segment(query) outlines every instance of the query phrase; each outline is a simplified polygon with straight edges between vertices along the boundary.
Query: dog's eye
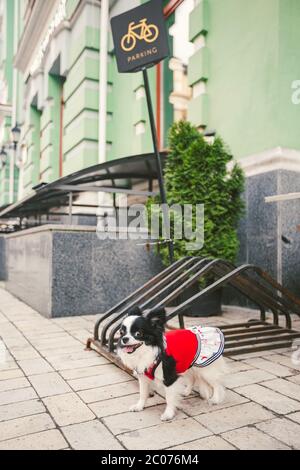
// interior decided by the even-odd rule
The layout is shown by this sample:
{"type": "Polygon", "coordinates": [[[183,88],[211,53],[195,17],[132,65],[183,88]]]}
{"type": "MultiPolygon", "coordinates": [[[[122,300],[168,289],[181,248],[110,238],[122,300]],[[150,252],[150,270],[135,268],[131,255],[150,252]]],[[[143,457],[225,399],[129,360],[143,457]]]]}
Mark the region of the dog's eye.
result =
{"type": "Polygon", "coordinates": [[[135,335],[136,338],[141,338],[142,334],[140,332],[136,332],[135,335]]]}
{"type": "Polygon", "coordinates": [[[120,336],[124,336],[124,331],[122,330],[120,330],[120,336]]]}

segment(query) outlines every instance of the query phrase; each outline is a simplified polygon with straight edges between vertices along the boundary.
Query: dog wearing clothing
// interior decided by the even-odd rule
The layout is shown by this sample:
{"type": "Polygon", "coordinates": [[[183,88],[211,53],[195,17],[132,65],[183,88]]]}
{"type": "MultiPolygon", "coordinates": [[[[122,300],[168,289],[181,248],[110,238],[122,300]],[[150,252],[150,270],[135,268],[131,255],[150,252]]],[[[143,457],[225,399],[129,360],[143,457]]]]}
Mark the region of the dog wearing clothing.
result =
{"type": "Polygon", "coordinates": [[[196,326],[188,329],[165,331],[166,313],[164,308],[154,309],[146,313],[135,307],[128,314],[122,323],[120,330],[120,337],[117,347],[117,352],[124,365],[135,372],[138,377],[140,390],[139,401],[131,407],[131,411],[142,411],[150,394],[154,389],[160,391],[163,387],[165,394],[167,406],[161,417],[162,421],[173,420],[182,396],[188,396],[196,386],[201,397],[207,400],[212,404],[218,404],[223,401],[225,393],[221,380],[226,370],[222,354],[224,349],[224,336],[218,328],[196,326]]]}

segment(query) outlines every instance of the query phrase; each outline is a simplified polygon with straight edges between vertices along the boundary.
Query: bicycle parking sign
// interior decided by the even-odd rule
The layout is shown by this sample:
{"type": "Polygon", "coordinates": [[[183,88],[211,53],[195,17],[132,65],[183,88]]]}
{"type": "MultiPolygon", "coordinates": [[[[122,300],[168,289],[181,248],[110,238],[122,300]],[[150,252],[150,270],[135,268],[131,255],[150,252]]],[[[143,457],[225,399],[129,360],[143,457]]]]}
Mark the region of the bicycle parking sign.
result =
{"type": "Polygon", "coordinates": [[[112,18],[111,23],[117,63],[119,72],[123,73],[128,72],[135,72],[147,67],[151,67],[165,58],[169,55],[168,39],[163,12],[162,1],[152,1],[112,18]]]}

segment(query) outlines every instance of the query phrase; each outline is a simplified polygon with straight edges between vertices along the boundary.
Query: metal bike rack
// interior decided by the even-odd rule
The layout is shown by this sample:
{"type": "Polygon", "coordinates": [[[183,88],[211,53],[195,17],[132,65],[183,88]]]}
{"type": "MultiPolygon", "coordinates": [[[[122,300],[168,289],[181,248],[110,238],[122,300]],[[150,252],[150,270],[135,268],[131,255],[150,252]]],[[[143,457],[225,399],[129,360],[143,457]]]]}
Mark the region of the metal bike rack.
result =
{"type": "Polygon", "coordinates": [[[238,267],[224,260],[195,257],[186,257],[174,263],[105,313],[98,320],[95,325],[93,338],[88,339],[87,344],[88,349],[94,348],[111,361],[124,368],[115,353],[115,347],[120,326],[129,309],[136,306],[146,309],[162,306],[168,307],[177,300],[177,305],[173,307],[167,317],[168,321],[178,315],[182,328],[184,316],[192,304],[212,292],[224,286],[230,286],[257,306],[260,311],[260,320],[230,325],[220,325],[225,337],[225,355],[230,356],[252,352],[290,347],[294,339],[300,338],[300,332],[292,329],[291,313],[300,316],[300,300],[274,280],[270,275],[257,266],[249,264],[238,267]],[[184,301],[180,301],[182,293],[208,275],[213,279],[209,285],[196,294],[184,301]],[[273,317],[272,322],[266,320],[266,312],[271,312],[273,317]],[[285,325],[281,327],[279,323],[281,316],[285,321],[285,325]]]}

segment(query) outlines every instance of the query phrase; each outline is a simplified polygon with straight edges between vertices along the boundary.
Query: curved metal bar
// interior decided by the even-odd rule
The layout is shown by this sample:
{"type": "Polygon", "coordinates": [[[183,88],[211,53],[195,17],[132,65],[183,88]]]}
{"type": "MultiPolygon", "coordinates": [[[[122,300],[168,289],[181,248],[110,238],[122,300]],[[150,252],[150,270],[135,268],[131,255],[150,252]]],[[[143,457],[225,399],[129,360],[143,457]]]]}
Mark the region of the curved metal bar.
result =
{"type": "MultiPolygon", "coordinates": [[[[213,260],[204,267],[202,268],[196,273],[190,279],[184,283],[183,283],[181,287],[176,289],[176,290],[156,305],[157,306],[163,305],[167,305],[168,303],[179,295],[185,287],[188,287],[189,285],[200,277],[202,273],[204,273],[209,270],[211,265],[215,264],[218,260],[213,260]],[[178,293],[178,295],[173,296],[174,292],[178,293]]],[[[109,335],[108,343],[109,351],[112,352],[114,347],[114,338],[121,325],[122,321],[120,321],[111,331],[109,335]]]]}
{"type": "Polygon", "coordinates": [[[230,280],[236,277],[246,270],[253,269],[255,270],[256,266],[249,264],[237,268],[222,277],[213,283],[209,286],[205,288],[200,292],[196,294],[173,310],[171,314],[168,315],[167,320],[171,320],[170,319],[186,310],[189,305],[201,297],[203,297],[209,293],[214,291],[225,284],[230,280]]]}
{"type": "MultiPolygon", "coordinates": [[[[214,271],[216,265],[224,263],[222,259],[216,259],[211,261],[204,267],[199,270],[179,287],[172,292],[166,297],[159,302],[155,307],[167,305],[173,300],[178,297],[183,290],[189,287],[194,283],[202,276],[206,274],[210,271],[214,271]]],[[[109,337],[108,344],[109,342],[109,349],[112,353],[114,346],[114,338],[121,325],[122,321],[120,321],[111,331],[109,337]]],[[[257,304],[260,309],[264,309],[264,303],[257,301],[257,299],[249,294],[244,292],[244,289],[238,288],[234,286],[236,288],[244,295],[252,301],[257,304]]],[[[274,324],[278,323],[278,318],[274,317],[274,324]]],[[[173,313],[172,316],[168,316],[168,319],[173,318],[173,313]]],[[[243,266],[243,270],[245,270],[247,266],[243,266]]],[[[189,302],[189,298],[185,303],[189,302]]],[[[176,313],[180,306],[176,309],[176,313]]],[[[231,271],[226,274],[229,274],[233,271],[231,271]]],[[[234,269],[240,269],[239,267],[234,269]]],[[[199,297],[199,294],[195,295],[199,297]]]]}
{"type": "MultiPolygon", "coordinates": [[[[161,306],[166,305],[177,297],[183,289],[187,288],[198,280],[200,275],[204,275],[211,270],[216,274],[216,265],[223,263],[223,260],[215,259],[205,267],[208,268],[203,270],[197,273],[179,288],[174,291],[155,306],[157,307],[161,306]]],[[[256,297],[255,299],[247,289],[245,293],[245,289],[234,285],[232,286],[254,303],[260,308],[261,312],[261,316],[265,317],[262,312],[265,312],[265,307],[263,303],[258,301],[256,297]]],[[[221,276],[225,275],[222,272],[221,276]]]]}
{"type": "Polygon", "coordinates": [[[265,322],[266,320],[266,312],[265,308],[261,307],[260,310],[260,317],[261,321],[265,322]]]}
{"type": "Polygon", "coordinates": [[[279,320],[278,315],[275,309],[271,307],[270,308],[270,303],[268,299],[268,302],[265,297],[263,298],[262,299],[260,294],[259,298],[255,295],[253,295],[251,290],[252,286],[249,286],[249,290],[244,284],[240,285],[239,283],[240,279],[234,279],[229,281],[229,284],[238,291],[259,307],[261,314],[261,319],[262,321],[266,321],[266,312],[265,308],[267,308],[271,309],[271,311],[273,315],[273,322],[276,326],[277,325],[279,324],[279,320]]]}
{"type": "Polygon", "coordinates": [[[211,261],[205,266],[198,271],[186,281],[178,288],[176,289],[172,292],[166,297],[158,303],[155,307],[159,307],[164,305],[168,305],[170,302],[178,297],[182,291],[188,288],[196,282],[202,276],[208,273],[213,269],[213,266],[217,264],[220,260],[219,259],[215,259],[211,261]]]}
{"type": "Polygon", "coordinates": [[[293,310],[296,315],[300,316],[300,302],[299,298],[298,298],[288,290],[281,285],[269,275],[269,274],[258,267],[258,270],[260,270],[260,274],[263,279],[268,282],[276,289],[283,293],[289,300],[297,309],[297,311],[293,310]]]}
{"type": "Polygon", "coordinates": [[[116,312],[116,311],[142,292],[158,282],[165,276],[176,269],[179,266],[183,264],[187,260],[192,258],[190,257],[186,257],[181,259],[174,263],[170,266],[165,269],[160,273],[151,279],[142,286],[135,291],[110,309],[103,315],[98,319],[95,325],[94,330],[94,339],[99,341],[99,328],[102,322],[106,320],[109,316],[116,312]]]}
{"type": "MultiPolygon", "coordinates": [[[[279,291],[284,294],[289,292],[279,284],[267,273],[260,268],[255,265],[255,273],[259,275],[262,280],[266,283],[269,283],[276,291],[280,290],[279,291]]],[[[278,302],[283,304],[289,310],[297,314],[297,304],[294,302],[292,294],[288,295],[287,301],[284,297],[281,297],[269,290],[267,290],[268,294],[275,298],[278,302]]],[[[266,288],[264,284],[262,284],[255,279],[250,278],[246,272],[245,276],[252,284],[254,283],[258,289],[263,288],[266,293],[266,288]]],[[[224,260],[223,263],[227,265],[232,269],[236,267],[227,261],[224,260]]],[[[298,302],[299,304],[299,299],[298,302]]]]}
{"type": "Polygon", "coordinates": [[[173,279],[173,278],[190,264],[195,262],[198,258],[191,258],[184,263],[177,269],[166,276],[159,282],[135,299],[120,310],[113,316],[113,318],[106,322],[102,329],[101,336],[101,344],[106,344],[106,334],[109,328],[124,315],[128,309],[140,304],[144,300],[148,298],[153,294],[161,287],[165,285],[168,281],[173,279]]]}
{"type": "MultiPolygon", "coordinates": [[[[174,309],[172,313],[167,316],[168,321],[175,316],[180,315],[197,299],[207,294],[228,283],[257,305],[260,309],[262,322],[266,320],[266,308],[270,309],[273,315],[273,321],[274,325],[279,325],[279,320],[278,311],[285,316],[287,328],[291,329],[291,318],[288,310],[294,311],[294,304],[289,295],[288,300],[275,294],[263,285],[256,279],[249,276],[250,272],[257,274],[264,282],[269,284],[273,288],[283,293],[285,293],[282,287],[260,268],[254,265],[249,264],[238,267],[222,259],[217,259],[209,261],[209,259],[203,259],[186,272],[180,274],[179,278],[173,280],[170,284],[159,291],[151,298],[142,305],[144,308],[167,292],[180,281],[184,279],[205,261],[208,263],[182,284],[161,300],[155,307],[163,305],[167,305],[176,298],[187,288],[194,283],[201,277],[207,274],[211,271],[216,275],[222,277],[174,309]],[[229,271],[224,273],[224,269],[229,271]]],[[[111,352],[113,351],[115,335],[123,321],[119,321],[112,329],[109,335],[108,345],[111,352]]],[[[112,324],[116,321],[121,318],[122,314],[113,320],[112,324]]],[[[200,259],[195,257],[194,261],[200,259]]]]}
{"type": "MultiPolygon", "coordinates": [[[[280,310],[282,314],[286,319],[286,327],[291,329],[292,325],[291,318],[289,312],[285,310],[285,308],[288,310],[292,309],[293,305],[289,307],[288,303],[283,298],[279,296],[260,284],[257,280],[249,278],[245,272],[243,279],[247,279],[247,282],[251,283],[251,288],[258,290],[257,294],[262,303],[268,308],[270,308],[273,314],[274,320],[274,324],[279,325],[279,318],[276,309],[280,310]]],[[[256,266],[250,265],[252,266],[244,271],[253,271],[259,275],[261,275],[261,269],[256,266]]],[[[230,263],[226,261],[222,260],[221,264],[231,269],[236,267],[230,263]]],[[[242,279],[237,279],[229,282],[233,286],[242,279]]],[[[259,305],[257,302],[257,298],[256,295],[253,301],[259,305]]]]}
{"type": "MultiPolygon", "coordinates": [[[[203,275],[208,273],[216,263],[217,263],[221,260],[216,259],[211,261],[205,266],[198,271],[186,281],[178,288],[176,289],[165,298],[158,303],[155,307],[164,305],[168,305],[171,301],[178,297],[183,290],[193,284],[198,279],[203,275]]],[[[109,335],[108,343],[109,351],[112,352],[114,348],[114,339],[115,335],[118,331],[121,325],[122,321],[120,321],[111,331],[109,335]]],[[[177,306],[176,310],[179,308],[177,306]]],[[[169,318],[173,318],[174,314],[173,316],[169,318]]]]}
{"type": "MultiPolygon", "coordinates": [[[[198,268],[209,261],[211,260],[209,258],[205,258],[201,259],[198,256],[196,259],[200,259],[196,264],[183,273],[177,278],[151,298],[144,303],[139,306],[142,308],[150,308],[150,304],[154,301],[158,299],[162,295],[170,290],[170,288],[174,287],[175,286],[186,278],[191,274],[198,268]]],[[[183,286],[184,285],[181,285],[181,290],[183,286]]]]}

